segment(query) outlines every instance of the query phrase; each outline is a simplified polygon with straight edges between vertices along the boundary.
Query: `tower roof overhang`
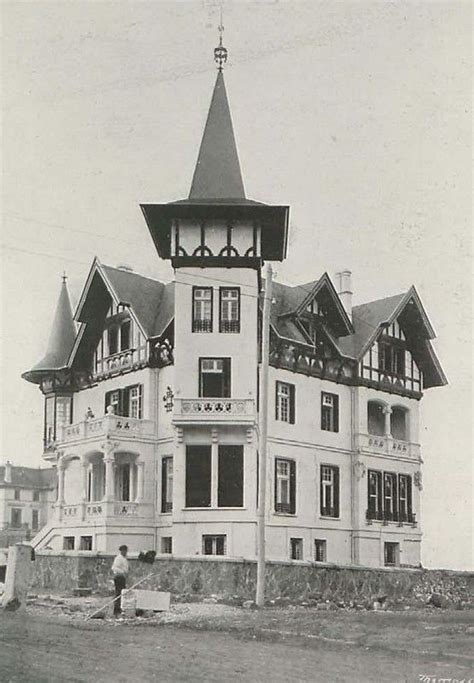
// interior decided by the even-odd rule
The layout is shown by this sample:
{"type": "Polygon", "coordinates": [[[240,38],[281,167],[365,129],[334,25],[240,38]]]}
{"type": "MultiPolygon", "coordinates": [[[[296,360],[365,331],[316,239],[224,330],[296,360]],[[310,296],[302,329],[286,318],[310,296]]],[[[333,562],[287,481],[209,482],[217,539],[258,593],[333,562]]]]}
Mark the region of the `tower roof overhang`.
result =
{"type": "Polygon", "coordinates": [[[244,198],[232,199],[188,199],[165,204],[142,204],[141,207],[151,235],[160,257],[167,259],[171,258],[171,235],[173,222],[186,219],[201,221],[211,220],[234,221],[247,221],[256,223],[261,229],[261,252],[263,260],[276,261],[281,261],[286,257],[288,237],[289,211],[289,206],[268,205],[244,198]]]}

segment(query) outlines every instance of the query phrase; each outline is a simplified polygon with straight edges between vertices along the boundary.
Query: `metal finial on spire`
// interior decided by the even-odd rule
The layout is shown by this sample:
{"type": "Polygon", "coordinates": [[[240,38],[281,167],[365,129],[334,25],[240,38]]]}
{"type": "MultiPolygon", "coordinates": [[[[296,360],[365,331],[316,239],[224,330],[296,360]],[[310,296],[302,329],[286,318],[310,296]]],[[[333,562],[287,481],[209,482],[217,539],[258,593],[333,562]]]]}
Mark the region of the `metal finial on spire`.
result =
{"type": "Polygon", "coordinates": [[[222,7],[221,9],[220,22],[218,27],[219,35],[219,45],[214,50],[214,60],[218,66],[218,70],[221,71],[223,70],[223,66],[227,61],[228,53],[227,49],[223,45],[223,35],[224,29],[222,15],[222,7]]]}
{"type": "Polygon", "coordinates": [[[62,276],[62,282],[65,283],[66,283],[67,279],[67,275],[65,270],[64,269],[62,276]]]}

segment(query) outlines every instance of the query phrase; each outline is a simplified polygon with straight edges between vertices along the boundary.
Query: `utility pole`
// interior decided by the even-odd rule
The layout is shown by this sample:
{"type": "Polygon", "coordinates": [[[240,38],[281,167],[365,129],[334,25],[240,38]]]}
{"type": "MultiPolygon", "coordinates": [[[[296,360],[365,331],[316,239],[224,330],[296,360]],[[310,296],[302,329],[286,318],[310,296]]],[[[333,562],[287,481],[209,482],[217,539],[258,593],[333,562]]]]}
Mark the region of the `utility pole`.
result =
{"type": "Polygon", "coordinates": [[[267,442],[268,410],[268,383],[269,349],[270,318],[272,299],[272,280],[273,274],[271,264],[267,262],[265,281],[262,329],[262,346],[260,376],[259,436],[259,465],[258,469],[259,477],[257,523],[257,572],[256,603],[258,607],[263,607],[265,596],[265,530],[266,498],[267,442]]]}

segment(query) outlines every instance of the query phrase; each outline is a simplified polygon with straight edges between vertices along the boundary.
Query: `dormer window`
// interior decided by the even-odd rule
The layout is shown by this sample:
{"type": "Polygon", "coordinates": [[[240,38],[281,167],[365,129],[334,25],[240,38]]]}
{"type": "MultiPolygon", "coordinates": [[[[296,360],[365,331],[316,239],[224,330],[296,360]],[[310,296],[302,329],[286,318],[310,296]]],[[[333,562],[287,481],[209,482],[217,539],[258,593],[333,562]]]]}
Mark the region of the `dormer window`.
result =
{"type": "Polygon", "coordinates": [[[107,332],[108,348],[108,355],[110,356],[127,350],[131,348],[131,320],[127,320],[119,324],[113,324],[109,327],[107,332]]]}
{"type": "Polygon", "coordinates": [[[405,350],[403,347],[385,342],[379,342],[378,347],[379,370],[392,374],[403,376],[405,375],[405,350]]]}

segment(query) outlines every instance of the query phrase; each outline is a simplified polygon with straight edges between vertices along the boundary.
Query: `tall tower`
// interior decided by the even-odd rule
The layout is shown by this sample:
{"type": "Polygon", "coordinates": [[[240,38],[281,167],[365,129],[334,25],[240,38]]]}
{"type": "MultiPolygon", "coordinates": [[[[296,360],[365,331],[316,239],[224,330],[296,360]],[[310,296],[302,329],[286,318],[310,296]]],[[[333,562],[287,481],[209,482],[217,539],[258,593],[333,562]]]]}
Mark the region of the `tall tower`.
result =
{"type": "Polygon", "coordinates": [[[222,46],[222,27],[220,42],[214,53],[218,72],[188,198],[167,204],[141,205],[144,215],[159,255],[170,260],[175,270],[175,349],[173,422],[175,426],[173,544],[174,552],[189,552],[190,541],[185,542],[185,525],[179,533],[179,523],[198,522],[197,534],[216,544],[215,536],[224,536],[228,554],[250,556],[255,553],[254,533],[233,535],[231,519],[241,523],[248,520],[253,530],[256,511],[257,456],[255,434],[258,394],[258,323],[262,265],[265,260],[280,261],[286,257],[289,207],[266,205],[246,197],[223,74],[228,51],[222,46]],[[251,547],[238,545],[246,538],[251,547]]]}

